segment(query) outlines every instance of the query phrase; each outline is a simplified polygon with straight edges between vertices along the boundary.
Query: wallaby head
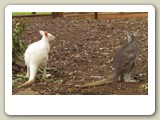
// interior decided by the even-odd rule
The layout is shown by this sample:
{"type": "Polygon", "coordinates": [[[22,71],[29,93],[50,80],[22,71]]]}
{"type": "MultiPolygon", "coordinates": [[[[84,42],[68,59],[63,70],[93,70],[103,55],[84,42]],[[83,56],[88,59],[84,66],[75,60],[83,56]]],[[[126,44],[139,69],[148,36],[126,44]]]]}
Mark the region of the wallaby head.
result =
{"type": "Polygon", "coordinates": [[[132,32],[127,32],[128,40],[128,42],[132,41],[135,37],[137,35],[138,31],[130,31],[132,32]]]}
{"type": "Polygon", "coordinates": [[[44,38],[48,40],[48,42],[55,40],[56,37],[52,35],[53,34],[46,32],[48,31],[44,31],[40,30],[39,33],[43,36],[42,40],[44,38]]]}

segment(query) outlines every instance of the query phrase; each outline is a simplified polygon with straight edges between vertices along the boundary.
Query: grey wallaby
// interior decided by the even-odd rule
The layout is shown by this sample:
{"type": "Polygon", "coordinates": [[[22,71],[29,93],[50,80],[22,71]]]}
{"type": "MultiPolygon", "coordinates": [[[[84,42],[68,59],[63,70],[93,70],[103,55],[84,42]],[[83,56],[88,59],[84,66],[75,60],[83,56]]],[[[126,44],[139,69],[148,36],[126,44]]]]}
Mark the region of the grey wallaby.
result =
{"type": "Polygon", "coordinates": [[[130,32],[126,35],[128,35],[128,43],[127,43],[117,50],[115,54],[113,59],[114,67],[114,71],[111,78],[109,80],[105,79],[82,85],[77,85],[75,86],[82,87],[89,87],[103,85],[109,83],[110,83],[121,80],[121,81],[128,82],[136,82],[136,80],[131,80],[131,73],[135,65],[135,63],[137,55],[138,49],[136,41],[136,37],[135,37],[137,33],[138,32],[130,32]]]}

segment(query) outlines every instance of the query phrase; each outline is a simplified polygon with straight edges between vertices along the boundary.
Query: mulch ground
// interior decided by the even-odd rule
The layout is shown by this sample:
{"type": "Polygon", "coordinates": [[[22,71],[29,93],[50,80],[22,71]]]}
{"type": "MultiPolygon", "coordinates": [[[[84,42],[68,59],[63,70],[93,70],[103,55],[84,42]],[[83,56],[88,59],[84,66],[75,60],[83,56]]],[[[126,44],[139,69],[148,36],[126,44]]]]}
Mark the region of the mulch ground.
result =
{"type": "Polygon", "coordinates": [[[92,15],[83,14],[79,15],[68,15],[62,18],[53,18],[49,16],[39,17],[23,17],[13,18],[13,25],[17,22],[21,22],[25,23],[27,27],[25,34],[21,36],[21,40],[25,43],[26,46],[40,39],[39,30],[45,30],[51,33],[56,36],[56,40],[51,43],[51,51],[49,57],[47,73],[53,75],[45,81],[41,80],[42,76],[41,72],[38,72],[35,83],[27,88],[18,89],[17,86],[28,80],[23,77],[26,73],[26,69],[17,67],[17,71],[12,71],[13,75],[13,94],[26,94],[55,95],[122,95],[144,95],[148,94],[148,27],[148,19],[146,13],[136,13],[134,14],[116,14],[112,15],[106,14],[100,14],[98,20],[95,20],[92,15]],[[119,47],[127,42],[127,32],[131,31],[135,31],[139,30],[137,37],[137,42],[139,50],[135,68],[133,69],[132,77],[140,81],[136,83],[129,83],[117,82],[104,85],[100,86],[84,88],[78,88],[74,85],[80,85],[105,78],[108,80],[113,72],[113,57],[115,52],[119,47]]]}

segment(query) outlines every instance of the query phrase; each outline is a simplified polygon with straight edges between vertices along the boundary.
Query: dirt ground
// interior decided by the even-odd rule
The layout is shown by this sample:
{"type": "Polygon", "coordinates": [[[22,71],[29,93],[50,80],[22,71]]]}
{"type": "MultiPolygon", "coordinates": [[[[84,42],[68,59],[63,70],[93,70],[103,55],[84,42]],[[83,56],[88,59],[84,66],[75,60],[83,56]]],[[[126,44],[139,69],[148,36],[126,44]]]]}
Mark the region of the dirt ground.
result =
{"type": "Polygon", "coordinates": [[[13,75],[13,94],[24,94],[57,95],[148,95],[148,20],[146,12],[141,14],[137,13],[135,14],[128,14],[104,15],[106,14],[99,15],[99,19],[95,20],[93,16],[85,14],[78,16],[67,16],[63,18],[58,18],[52,19],[50,16],[46,17],[33,17],[13,18],[13,24],[18,21],[21,22],[25,22],[27,27],[26,32],[21,38],[26,46],[40,39],[39,30],[45,30],[51,33],[56,36],[56,40],[51,43],[51,51],[49,55],[49,59],[47,69],[47,73],[52,75],[51,77],[45,80],[41,80],[42,76],[42,72],[38,72],[35,83],[27,88],[18,89],[17,86],[28,80],[25,77],[26,69],[16,66],[12,66],[17,68],[17,71],[12,71],[13,75]],[[119,47],[127,42],[127,32],[132,31],[136,31],[139,30],[137,37],[137,42],[139,51],[135,67],[132,74],[132,77],[140,81],[136,83],[131,83],[117,82],[95,87],[81,88],[75,87],[75,85],[80,85],[98,80],[100,80],[104,78],[109,79],[113,72],[113,57],[115,52],[119,47]]]}

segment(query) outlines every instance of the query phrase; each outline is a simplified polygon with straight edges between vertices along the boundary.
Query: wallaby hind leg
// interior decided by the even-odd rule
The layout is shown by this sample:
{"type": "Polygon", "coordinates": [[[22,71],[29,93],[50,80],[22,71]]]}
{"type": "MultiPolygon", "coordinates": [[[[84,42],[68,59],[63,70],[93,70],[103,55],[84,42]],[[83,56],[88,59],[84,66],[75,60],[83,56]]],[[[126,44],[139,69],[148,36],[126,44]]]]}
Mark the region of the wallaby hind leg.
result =
{"type": "Polygon", "coordinates": [[[30,74],[30,69],[27,65],[27,69],[26,78],[29,78],[30,74]]]}
{"type": "Polygon", "coordinates": [[[125,75],[124,73],[125,82],[130,82],[131,76],[131,74],[130,73],[126,73],[125,75]]]}
{"type": "Polygon", "coordinates": [[[43,78],[41,79],[45,80],[47,78],[51,77],[51,74],[46,74],[47,62],[46,60],[44,63],[44,64],[43,68],[44,66],[43,70],[43,78]]]}
{"type": "Polygon", "coordinates": [[[43,78],[41,79],[45,80],[46,78],[46,72],[47,62],[44,63],[43,74],[43,78]]]}
{"type": "Polygon", "coordinates": [[[43,80],[47,79],[46,78],[46,66],[44,66],[43,73],[43,80]]]}
{"type": "Polygon", "coordinates": [[[125,82],[137,82],[137,80],[132,80],[131,77],[131,72],[126,74],[125,75],[125,82]]]}
{"type": "Polygon", "coordinates": [[[119,76],[119,81],[124,82],[125,78],[125,75],[123,74],[119,76]]]}

